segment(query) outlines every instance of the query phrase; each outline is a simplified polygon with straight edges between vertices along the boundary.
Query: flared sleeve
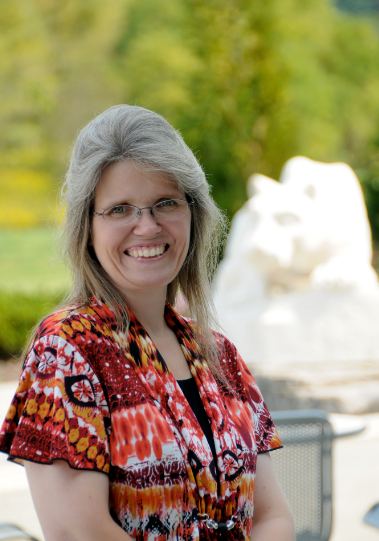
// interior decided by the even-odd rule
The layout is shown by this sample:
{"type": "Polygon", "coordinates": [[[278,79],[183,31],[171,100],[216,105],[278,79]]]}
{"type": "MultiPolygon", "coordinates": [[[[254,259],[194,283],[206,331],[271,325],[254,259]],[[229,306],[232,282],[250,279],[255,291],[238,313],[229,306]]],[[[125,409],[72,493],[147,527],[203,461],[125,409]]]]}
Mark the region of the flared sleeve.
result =
{"type": "Polygon", "coordinates": [[[19,384],[0,432],[0,451],[9,454],[9,459],[18,462],[27,460],[49,465],[56,459],[63,459],[73,468],[99,471],[105,473],[109,473],[110,461],[109,443],[107,430],[110,426],[110,412],[99,380],[88,361],[84,358],[75,345],[71,344],[59,335],[45,335],[33,344],[24,365],[19,384]]]}

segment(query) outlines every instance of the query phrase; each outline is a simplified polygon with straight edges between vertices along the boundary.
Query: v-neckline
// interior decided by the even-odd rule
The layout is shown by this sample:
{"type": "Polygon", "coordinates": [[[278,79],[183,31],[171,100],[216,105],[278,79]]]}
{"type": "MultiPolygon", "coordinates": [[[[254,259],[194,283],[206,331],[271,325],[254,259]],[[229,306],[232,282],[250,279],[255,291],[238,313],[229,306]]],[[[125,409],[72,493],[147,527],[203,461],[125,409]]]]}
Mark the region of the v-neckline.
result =
{"type": "Polygon", "coordinates": [[[129,309],[129,334],[127,338],[128,350],[123,352],[134,367],[138,377],[163,417],[169,425],[176,439],[185,462],[189,480],[199,513],[205,513],[217,520],[221,520],[219,513],[224,499],[229,497],[230,488],[225,476],[230,467],[230,456],[242,469],[243,459],[241,453],[241,436],[228,410],[222,394],[195,338],[194,324],[176,313],[167,302],[164,310],[165,320],[176,336],[199,392],[211,428],[217,456],[217,465],[220,490],[218,491],[217,474],[209,467],[213,461],[213,455],[207,439],[180,386],[162,357],[149,334],[133,313],[129,309]],[[223,426],[228,426],[227,432],[223,426]]]}

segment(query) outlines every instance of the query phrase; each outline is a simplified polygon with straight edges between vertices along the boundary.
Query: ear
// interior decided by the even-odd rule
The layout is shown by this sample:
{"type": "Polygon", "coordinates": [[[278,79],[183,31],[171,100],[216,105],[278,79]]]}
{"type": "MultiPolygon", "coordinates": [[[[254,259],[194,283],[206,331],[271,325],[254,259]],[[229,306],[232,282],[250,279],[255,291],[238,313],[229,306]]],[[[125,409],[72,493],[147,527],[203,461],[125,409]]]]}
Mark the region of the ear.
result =
{"type": "Polygon", "coordinates": [[[276,181],[264,175],[260,174],[254,174],[248,179],[247,186],[247,191],[249,198],[250,198],[260,193],[271,191],[279,189],[281,185],[276,181]]]}
{"type": "Polygon", "coordinates": [[[296,156],[287,161],[284,165],[279,180],[283,185],[287,185],[310,198],[312,200],[316,200],[317,192],[318,179],[326,175],[325,167],[330,167],[323,163],[318,162],[302,156],[296,156]]]}

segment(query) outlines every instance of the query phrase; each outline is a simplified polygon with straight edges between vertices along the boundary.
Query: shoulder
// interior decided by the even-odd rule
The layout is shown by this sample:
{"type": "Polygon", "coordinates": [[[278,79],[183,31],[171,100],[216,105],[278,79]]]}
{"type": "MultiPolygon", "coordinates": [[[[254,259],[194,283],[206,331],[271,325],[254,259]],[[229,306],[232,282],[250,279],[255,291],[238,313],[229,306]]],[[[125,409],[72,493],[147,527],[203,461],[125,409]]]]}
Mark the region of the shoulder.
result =
{"type": "Polygon", "coordinates": [[[45,337],[52,336],[57,336],[71,343],[81,343],[85,340],[91,338],[95,339],[99,338],[103,335],[107,336],[111,334],[112,330],[116,328],[116,321],[113,312],[104,304],[98,301],[94,301],[86,305],[73,304],[57,309],[46,317],[39,326],[36,332],[34,342],[38,341],[45,337]]]}
{"type": "Polygon", "coordinates": [[[20,381],[21,388],[26,391],[44,395],[57,392],[71,403],[82,406],[85,402],[86,407],[94,407],[100,403],[105,410],[106,405],[101,386],[103,376],[101,368],[106,358],[106,353],[109,348],[108,340],[110,332],[111,321],[102,313],[103,307],[88,305],[89,306],[70,305],[56,310],[46,317],[39,326],[24,361],[20,381]],[[84,402],[75,395],[80,391],[86,395],[84,402]]]}
{"type": "Polygon", "coordinates": [[[231,356],[235,356],[238,354],[237,350],[235,346],[225,335],[218,331],[212,330],[211,332],[220,351],[225,353],[225,355],[231,356]]]}
{"type": "Polygon", "coordinates": [[[242,400],[251,402],[256,405],[262,402],[263,399],[255,379],[251,371],[239,353],[235,345],[223,334],[216,331],[212,331],[217,345],[218,358],[223,371],[227,379],[242,400]]]}
{"type": "MultiPolygon", "coordinates": [[[[237,350],[235,346],[225,335],[218,331],[211,329],[210,330],[214,340],[214,346],[216,346],[216,353],[221,363],[222,362],[229,362],[232,360],[236,360],[238,354],[237,350]]],[[[176,314],[178,320],[182,322],[182,327],[189,329],[191,333],[194,337],[199,336],[199,332],[197,322],[187,317],[181,316],[178,314],[176,314]]],[[[205,337],[201,332],[200,335],[205,337]]]]}
{"type": "Polygon", "coordinates": [[[84,305],[74,304],[55,310],[42,321],[36,331],[25,358],[23,367],[30,365],[36,369],[38,364],[46,358],[50,364],[57,366],[63,364],[68,366],[73,362],[79,366],[89,365],[98,373],[108,357],[118,355],[120,348],[117,342],[117,328],[115,316],[111,310],[103,303],[97,301],[84,305]]]}

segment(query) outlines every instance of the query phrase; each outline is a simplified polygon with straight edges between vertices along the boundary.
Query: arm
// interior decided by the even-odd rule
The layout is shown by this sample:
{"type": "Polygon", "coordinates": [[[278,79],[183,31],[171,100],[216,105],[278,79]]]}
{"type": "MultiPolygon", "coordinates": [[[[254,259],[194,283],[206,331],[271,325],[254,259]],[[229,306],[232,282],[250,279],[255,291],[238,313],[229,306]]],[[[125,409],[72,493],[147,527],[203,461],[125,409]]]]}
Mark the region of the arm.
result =
{"type": "Polygon", "coordinates": [[[295,529],[292,514],[287,501],[280,486],[273,467],[269,453],[258,454],[257,461],[257,469],[255,485],[255,500],[252,532],[251,541],[295,541],[295,529]]]}
{"type": "Polygon", "coordinates": [[[62,460],[57,460],[51,465],[47,465],[24,461],[27,475],[34,503],[43,531],[46,541],[131,541],[131,537],[115,523],[110,515],[108,502],[109,496],[109,479],[104,473],[71,469],[67,463],[62,460]]]}

